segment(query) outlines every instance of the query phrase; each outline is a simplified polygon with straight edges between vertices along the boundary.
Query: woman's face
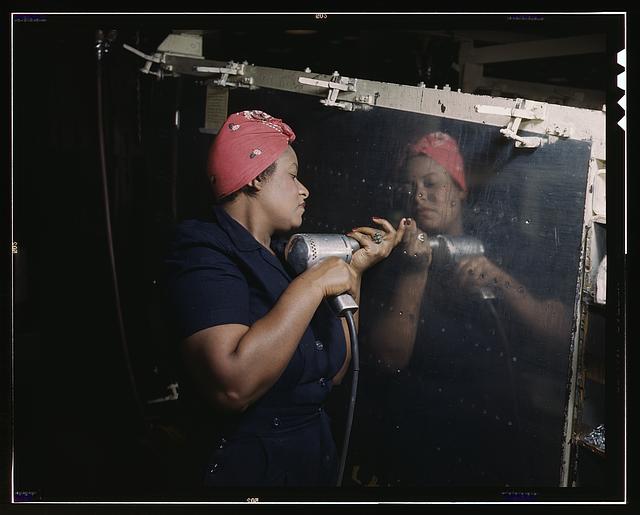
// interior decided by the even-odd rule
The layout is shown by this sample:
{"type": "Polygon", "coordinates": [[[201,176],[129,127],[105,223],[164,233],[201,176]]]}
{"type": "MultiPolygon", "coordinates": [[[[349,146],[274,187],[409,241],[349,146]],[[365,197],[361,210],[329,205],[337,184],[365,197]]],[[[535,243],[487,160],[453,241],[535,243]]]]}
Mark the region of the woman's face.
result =
{"type": "Polygon", "coordinates": [[[409,158],[405,166],[405,180],[409,183],[412,193],[412,215],[421,229],[433,234],[440,233],[449,234],[461,231],[462,227],[462,203],[467,194],[455,184],[444,167],[426,155],[419,155],[409,158]]]}
{"type": "Polygon", "coordinates": [[[295,151],[289,146],[276,161],[276,169],[264,184],[260,192],[261,201],[275,231],[287,231],[301,226],[302,218],[305,208],[305,200],[309,195],[309,190],[297,179],[298,169],[298,161],[295,151]]]}

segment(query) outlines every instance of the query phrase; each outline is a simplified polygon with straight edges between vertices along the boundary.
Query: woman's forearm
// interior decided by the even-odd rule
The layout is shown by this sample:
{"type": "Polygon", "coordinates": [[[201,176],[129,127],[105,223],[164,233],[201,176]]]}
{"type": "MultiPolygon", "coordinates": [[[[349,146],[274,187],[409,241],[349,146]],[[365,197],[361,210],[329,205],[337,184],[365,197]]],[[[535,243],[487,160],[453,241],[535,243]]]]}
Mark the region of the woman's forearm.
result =
{"type": "Polygon", "coordinates": [[[571,321],[568,310],[559,300],[539,300],[532,296],[525,287],[515,281],[511,280],[507,287],[502,287],[502,295],[505,301],[521,321],[539,336],[546,339],[556,340],[569,335],[571,321]]]}
{"type": "Polygon", "coordinates": [[[368,340],[375,355],[387,366],[394,369],[403,368],[407,365],[412,354],[418,327],[420,310],[425,286],[427,281],[428,274],[426,270],[415,273],[402,274],[398,279],[388,303],[381,311],[377,312],[369,324],[370,328],[368,340]]]}

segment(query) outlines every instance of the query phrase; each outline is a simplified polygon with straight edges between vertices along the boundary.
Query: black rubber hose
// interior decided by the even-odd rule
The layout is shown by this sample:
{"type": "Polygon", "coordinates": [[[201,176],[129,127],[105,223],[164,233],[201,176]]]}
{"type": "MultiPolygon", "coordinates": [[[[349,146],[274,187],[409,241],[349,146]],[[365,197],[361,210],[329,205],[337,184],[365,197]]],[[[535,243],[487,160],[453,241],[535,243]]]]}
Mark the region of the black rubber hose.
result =
{"type": "Polygon", "coordinates": [[[357,392],[359,369],[359,349],[355,322],[352,311],[346,311],[345,316],[349,330],[350,338],[351,342],[353,374],[347,418],[346,427],[343,442],[342,453],[339,468],[337,486],[342,486],[343,478],[348,451],[350,436],[353,420],[357,392]]]}
{"type": "Polygon", "coordinates": [[[518,456],[521,465],[520,470],[523,475],[526,465],[522,449],[522,426],[520,414],[518,395],[519,394],[518,383],[513,367],[513,356],[507,335],[499,315],[493,303],[493,299],[485,299],[485,304],[489,309],[495,321],[498,332],[503,345],[507,361],[507,367],[512,395],[512,406],[516,427],[516,438],[518,445],[518,456]]]}
{"type": "Polygon", "coordinates": [[[144,420],[144,412],[134,377],[126,335],[123,317],[113,240],[108,187],[103,112],[102,69],[101,57],[99,55],[97,63],[97,103],[98,131],[101,177],[102,183],[103,203],[105,215],[105,223],[110,264],[120,342],[131,391],[141,422],[144,420]]]}

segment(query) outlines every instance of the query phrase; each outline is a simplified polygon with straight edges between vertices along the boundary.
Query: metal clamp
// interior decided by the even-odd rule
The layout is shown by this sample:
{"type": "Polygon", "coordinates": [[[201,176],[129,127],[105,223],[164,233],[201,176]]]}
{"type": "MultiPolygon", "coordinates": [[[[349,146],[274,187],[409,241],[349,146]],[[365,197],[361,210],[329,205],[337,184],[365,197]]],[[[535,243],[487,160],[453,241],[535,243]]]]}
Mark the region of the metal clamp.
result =
{"type": "Polygon", "coordinates": [[[156,52],[152,55],[146,54],[127,44],[123,44],[123,48],[145,59],[146,63],[140,70],[142,73],[154,75],[160,79],[164,78],[167,73],[165,72],[170,72],[169,76],[179,76],[173,72],[173,67],[165,62],[166,53],[162,52],[156,52]],[[153,71],[152,68],[153,64],[158,64],[160,65],[157,71],[153,71]]]}
{"type": "MultiPolygon", "coordinates": [[[[515,130],[509,127],[501,129],[500,128],[500,132],[506,137],[515,141],[515,146],[519,148],[536,148],[542,145],[542,139],[538,137],[526,137],[518,136],[515,130]]],[[[515,124],[513,120],[510,124],[519,125],[519,123],[515,124]]],[[[521,119],[515,119],[519,122],[521,119]]]]}
{"type": "Polygon", "coordinates": [[[221,74],[221,78],[211,81],[211,83],[219,86],[240,87],[244,87],[254,89],[254,81],[253,77],[242,77],[239,81],[228,82],[229,76],[244,76],[245,72],[245,67],[248,63],[246,61],[242,63],[237,63],[231,60],[226,67],[194,66],[193,70],[200,73],[210,73],[221,74]]]}
{"type": "Polygon", "coordinates": [[[123,44],[123,48],[137,55],[146,61],[145,65],[139,70],[143,73],[154,75],[161,79],[167,76],[177,77],[180,75],[174,71],[173,65],[167,63],[167,55],[178,58],[199,59],[203,59],[202,52],[202,40],[201,36],[190,34],[170,34],[165,39],[158,47],[156,51],[151,55],[146,54],[127,44],[123,44]],[[151,70],[154,64],[159,65],[156,70],[151,70]]]}
{"type": "Polygon", "coordinates": [[[517,132],[523,119],[530,120],[544,120],[546,104],[538,102],[528,101],[518,98],[514,108],[507,108],[495,106],[481,105],[475,105],[476,112],[483,114],[490,114],[511,116],[511,119],[506,127],[499,130],[506,137],[515,141],[515,146],[519,148],[536,148],[542,145],[542,139],[538,137],[526,137],[518,136],[517,132]]]}
{"type": "Polygon", "coordinates": [[[166,386],[167,390],[169,390],[169,395],[162,397],[150,400],[147,401],[147,404],[153,404],[162,402],[178,400],[179,398],[179,383],[173,383],[166,386]]]}
{"type": "Polygon", "coordinates": [[[326,106],[337,107],[344,110],[351,111],[358,109],[370,109],[375,103],[377,95],[363,95],[355,97],[352,101],[338,101],[338,95],[342,92],[356,92],[357,80],[340,76],[336,70],[330,81],[326,81],[305,77],[299,77],[298,82],[305,85],[328,89],[327,98],[319,101],[326,106]]]}
{"type": "Polygon", "coordinates": [[[573,128],[569,126],[564,126],[554,125],[551,127],[547,127],[544,132],[550,136],[556,136],[562,138],[570,138],[573,134],[573,128]]]}

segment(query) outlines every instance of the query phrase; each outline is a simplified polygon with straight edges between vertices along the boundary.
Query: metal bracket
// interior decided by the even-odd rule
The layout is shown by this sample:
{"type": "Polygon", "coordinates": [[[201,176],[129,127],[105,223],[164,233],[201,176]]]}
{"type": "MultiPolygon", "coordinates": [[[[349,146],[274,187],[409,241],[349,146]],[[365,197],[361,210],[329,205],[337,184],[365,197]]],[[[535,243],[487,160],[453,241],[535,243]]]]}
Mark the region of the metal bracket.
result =
{"type": "Polygon", "coordinates": [[[515,108],[508,108],[496,106],[482,105],[475,105],[476,112],[483,114],[493,114],[497,115],[510,116],[511,118],[506,128],[500,129],[500,132],[506,137],[515,141],[515,146],[519,148],[536,148],[542,145],[542,139],[538,137],[526,137],[518,136],[517,132],[523,119],[530,120],[544,120],[546,109],[546,104],[539,102],[527,101],[518,97],[515,108]]]}
{"type": "Polygon", "coordinates": [[[145,59],[146,63],[140,70],[142,73],[154,75],[161,79],[167,75],[167,71],[169,76],[176,77],[179,75],[174,73],[171,65],[166,64],[165,60],[167,53],[163,52],[156,52],[152,55],[146,54],[126,44],[123,44],[123,48],[145,59]],[[157,71],[153,71],[151,68],[154,63],[160,65],[157,71]]]}
{"type": "Polygon", "coordinates": [[[194,59],[203,59],[202,52],[202,36],[191,34],[169,34],[158,47],[156,51],[153,55],[149,55],[142,52],[127,44],[123,44],[123,48],[141,57],[146,60],[145,64],[140,70],[142,73],[154,75],[161,79],[168,75],[174,77],[180,76],[173,71],[173,66],[166,63],[166,56],[184,57],[194,59]],[[158,70],[154,71],[151,69],[154,63],[159,65],[158,70]]]}
{"type": "Polygon", "coordinates": [[[244,77],[245,71],[245,67],[249,62],[237,63],[231,60],[226,67],[194,66],[194,71],[201,73],[217,73],[222,74],[220,78],[210,82],[218,86],[243,87],[253,89],[257,89],[254,85],[254,77],[244,77]],[[239,80],[230,82],[228,81],[229,75],[236,76],[243,76],[239,80]]]}
{"type": "Polygon", "coordinates": [[[169,395],[163,397],[150,400],[147,401],[147,404],[153,404],[162,402],[178,400],[179,398],[179,383],[173,383],[166,386],[169,391],[169,395]]]}
{"type": "Polygon", "coordinates": [[[305,77],[298,77],[298,82],[305,85],[328,89],[327,98],[319,101],[327,106],[337,107],[344,110],[351,111],[358,109],[370,109],[375,103],[377,95],[364,95],[356,97],[351,101],[338,100],[338,96],[342,91],[347,92],[356,92],[357,79],[352,79],[348,77],[341,77],[337,71],[334,71],[331,81],[326,81],[305,77]]]}
{"type": "Polygon", "coordinates": [[[566,126],[562,127],[558,125],[554,125],[553,127],[548,127],[545,129],[545,133],[550,136],[556,136],[562,138],[570,138],[573,134],[573,128],[570,126],[566,126]]]}

